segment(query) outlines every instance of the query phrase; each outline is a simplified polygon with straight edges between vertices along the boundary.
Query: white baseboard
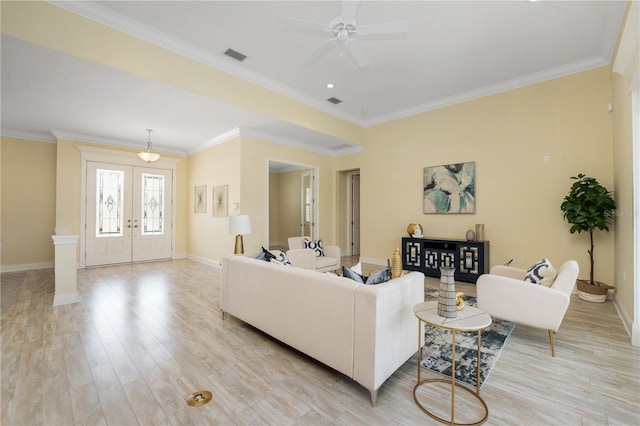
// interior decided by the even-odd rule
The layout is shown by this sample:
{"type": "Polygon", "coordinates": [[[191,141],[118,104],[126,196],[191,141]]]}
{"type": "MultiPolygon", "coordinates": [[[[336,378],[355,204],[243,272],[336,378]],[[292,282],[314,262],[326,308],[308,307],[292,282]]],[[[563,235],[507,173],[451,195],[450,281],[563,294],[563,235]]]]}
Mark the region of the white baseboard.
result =
{"type": "Polygon", "coordinates": [[[188,258],[188,255],[185,253],[175,253],[173,257],[173,259],[184,259],[188,258]]]}
{"type": "Polygon", "coordinates": [[[633,321],[628,314],[619,301],[618,297],[616,292],[614,292],[613,299],[613,303],[626,331],[630,337],[631,341],[634,346],[640,346],[640,331],[638,326],[633,321]]]}
{"type": "Polygon", "coordinates": [[[69,304],[81,302],[81,298],[80,295],[77,291],[72,293],[56,294],[54,297],[53,306],[57,306],[69,304]]]}
{"type": "Polygon", "coordinates": [[[217,261],[210,259],[202,257],[189,254],[188,253],[187,258],[188,259],[216,268],[221,268],[221,263],[217,261]]]}
{"type": "Polygon", "coordinates": [[[50,262],[32,263],[13,265],[5,265],[0,268],[0,272],[4,273],[7,272],[18,272],[32,270],[47,269],[54,268],[54,262],[52,261],[50,262]]]}

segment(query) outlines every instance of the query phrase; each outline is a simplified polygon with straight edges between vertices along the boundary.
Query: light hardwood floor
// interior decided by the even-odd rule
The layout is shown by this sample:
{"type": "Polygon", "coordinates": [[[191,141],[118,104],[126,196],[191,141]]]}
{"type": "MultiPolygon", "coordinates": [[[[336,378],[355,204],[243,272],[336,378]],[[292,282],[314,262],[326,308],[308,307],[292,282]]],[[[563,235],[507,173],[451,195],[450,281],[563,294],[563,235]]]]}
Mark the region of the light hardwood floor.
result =
{"type": "MultiPolygon", "coordinates": [[[[78,270],[81,303],[52,308],[54,286],[52,269],[2,274],[1,351],[1,425],[141,424],[180,425],[227,424],[437,424],[418,409],[411,394],[416,378],[416,367],[406,362],[380,389],[377,408],[371,408],[368,392],[351,380],[227,315],[223,321],[219,309],[219,270],[188,260],[179,260],[78,270]],[[185,399],[196,390],[211,390],[213,401],[201,407],[188,407],[185,399]]],[[[612,304],[591,304],[574,297],[564,322],[556,337],[556,358],[551,358],[546,331],[517,326],[481,392],[490,409],[487,425],[640,425],[640,348],[632,347],[612,304]]],[[[449,401],[438,388],[420,397],[446,414],[449,401]]],[[[470,421],[464,414],[473,412],[463,397],[458,398],[457,420],[470,421]]],[[[458,283],[458,290],[473,294],[473,285],[458,283]]],[[[437,279],[428,278],[425,285],[437,287],[437,279]]]]}

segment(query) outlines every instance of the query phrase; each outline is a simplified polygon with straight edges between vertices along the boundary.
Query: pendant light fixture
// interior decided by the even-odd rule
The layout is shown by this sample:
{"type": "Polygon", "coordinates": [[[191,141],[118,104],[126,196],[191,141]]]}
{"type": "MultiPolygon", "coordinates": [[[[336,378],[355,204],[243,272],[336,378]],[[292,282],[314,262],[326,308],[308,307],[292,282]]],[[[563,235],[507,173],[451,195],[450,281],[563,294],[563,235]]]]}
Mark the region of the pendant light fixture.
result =
{"type": "Polygon", "coordinates": [[[146,151],[142,151],[138,153],[139,158],[143,160],[143,161],[152,162],[156,161],[160,158],[160,154],[153,152],[152,151],[152,144],[150,139],[150,135],[153,130],[151,129],[146,129],[148,133],[147,149],[146,151]]]}

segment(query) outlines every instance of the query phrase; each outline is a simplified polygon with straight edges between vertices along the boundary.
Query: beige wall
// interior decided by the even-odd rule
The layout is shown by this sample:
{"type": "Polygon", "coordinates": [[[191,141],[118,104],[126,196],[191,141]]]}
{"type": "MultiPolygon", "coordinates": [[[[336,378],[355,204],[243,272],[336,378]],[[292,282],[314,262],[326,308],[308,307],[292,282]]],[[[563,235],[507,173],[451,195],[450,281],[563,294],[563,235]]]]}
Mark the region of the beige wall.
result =
{"type": "Polygon", "coordinates": [[[634,314],[634,267],[633,234],[633,165],[632,114],[630,89],[632,80],[618,74],[612,74],[613,98],[614,111],[613,113],[614,179],[615,184],[613,188],[617,211],[615,226],[615,260],[614,267],[615,275],[616,297],[631,319],[634,314]]]}
{"type": "Polygon", "coordinates": [[[245,252],[256,252],[260,247],[268,244],[267,237],[269,226],[267,194],[268,190],[268,161],[271,160],[314,167],[319,168],[316,178],[319,182],[320,191],[317,197],[320,207],[318,227],[319,234],[327,244],[332,245],[336,242],[335,211],[335,174],[332,158],[317,154],[267,142],[243,136],[241,152],[241,191],[243,203],[242,212],[251,216],[253,234],[245,238],[245,252]]]}
{"type": "MultiPolygon", "coordinates": [[[[522,88],[372,127],[366,129],[361,164],[362,257],[388,259],[402,237],[409,222],[421,222],[428,237],[464,238],[466,229],[472,229],[476,223],[484,223],[486,237],[491,243],[491,264],[505,263],[510,257],[523,258],[522,266],[529,266],[545,256],[558,265],[568,259],[579,261],[582,277],[588,274],[588,235],[571,235],[559,207],[572,182],[569,177],[581,173],[597,177],[606,187],[613,188],[612,118],[605,106],[612,100],[608,66],[598,69],[522,88]],[[424,166],[476,161],[476,215],[426,215],[422,214],[422,175],[424,166]],[[551,163],[543,162],[548,154],[551,163]]],[[[597,233],[595,279],[613,284],[614,234],[597,233]]]]}
{"type": "MultiPolygon", "coordinates": [[[[241,198],[240,171],[240,138],[236,138],[189,157],[188,186],[188,227],[188,254],[197,258],[212,261],[219,261],[225,256],[233,253],[235,237],[228,234],[228,217],[213,217],[213,186],[228,185],[228,215],[247,214],[241,198]],[[194,214],[194,186],[207,185],[207,207],[205,214],[194,214]],[[234,209],[233,203],[239,203],[239,210],[234,209]]],[[[245,240],[251,236],[245,236],[245,240]]]]}
{"type": "Polygon", "coordinates": [[[54,249],[51,237],[54,232],[56,210],[55,206],[56,188],[56,144],[4,137],[0,140],[1,162],[1,220],[0,227],[2,231],[1,243],[5,245],[5,249],[1,251],[1,265],[3,270],[20,265],[27,268],[40,266],[45,267],[53,266],[54,256],[54,249]]]}

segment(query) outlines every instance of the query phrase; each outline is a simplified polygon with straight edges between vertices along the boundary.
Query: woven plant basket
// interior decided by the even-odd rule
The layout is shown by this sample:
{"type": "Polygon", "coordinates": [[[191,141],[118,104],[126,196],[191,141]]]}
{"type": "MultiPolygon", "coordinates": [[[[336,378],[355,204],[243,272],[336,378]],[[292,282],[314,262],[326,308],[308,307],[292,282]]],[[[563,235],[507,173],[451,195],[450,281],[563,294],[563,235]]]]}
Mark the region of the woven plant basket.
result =
{"type": "Polygon", "coordinates": [[[605,302],[607,298],[608,290],[613,287],[607,285],[601,282],[596,281],[592,282],[588,280],[577,280],[577,285],[578,295],[580,299],[591,302],[601,303],[605,302]]]}
{"type": "Polygon", "coordinates": [[[611,287],[601,282],[596,281],[592,282],[587,280],[577,280],[577,287],[580,291],[591,294],[598,295],[606,295],[608,291],[611,287]]]}

